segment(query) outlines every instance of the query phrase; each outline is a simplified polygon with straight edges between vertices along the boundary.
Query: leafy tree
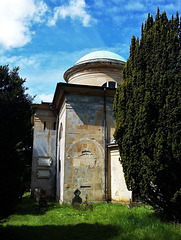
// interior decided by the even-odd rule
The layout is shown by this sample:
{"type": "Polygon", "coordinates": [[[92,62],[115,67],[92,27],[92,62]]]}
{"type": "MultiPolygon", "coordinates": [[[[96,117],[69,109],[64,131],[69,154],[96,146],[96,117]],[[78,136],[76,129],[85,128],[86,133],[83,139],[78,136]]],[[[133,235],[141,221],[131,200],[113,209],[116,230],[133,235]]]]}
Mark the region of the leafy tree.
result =
{"type": "Polygon", "coordinates": [[[19,77],[19,68],[14,68],[11,72],[6,64],[5,66],[0,66],[0,198],[1,202],[0,209],[0,218],[10,213],[13,209],[18,200],[20,199],[24,191],[25,184],[26,170],[27,172],[26,165],[29,163],[31,146],[31,125],[30,121],[31,117],[31,106],[32,98],[25,93],[26,89],[23,85],[26,81],[19,77]]]}
{"type": "Polygon", "coordinates": [[[149,14],[145,23],[142,27],[140,40],[133,35],[130,48],[130,55],[123,72],[123,82],[118,88],[115,96],[114,107],[114,114],[116,121],[116,129],[114,135],[119,147],[123,168],[128,189],[132,190],[143,201],[151,205],[156,209],[162,210],[171,218],[177,220],[181,220],[181,141],[181,26],[178,13],[168,21],[165,11],[161,15],[158,10],[155,19],[149,14]]]}

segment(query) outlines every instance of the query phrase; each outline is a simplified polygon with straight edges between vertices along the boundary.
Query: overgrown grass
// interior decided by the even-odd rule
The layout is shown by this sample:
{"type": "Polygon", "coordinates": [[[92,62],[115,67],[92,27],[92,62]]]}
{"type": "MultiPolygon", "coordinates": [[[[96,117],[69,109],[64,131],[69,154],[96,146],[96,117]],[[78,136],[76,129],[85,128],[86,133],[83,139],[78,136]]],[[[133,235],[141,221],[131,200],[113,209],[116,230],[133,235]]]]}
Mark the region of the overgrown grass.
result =
{"type": "Polygon", "coordinates": [[[115,240],[153,240],[157,239],[162,240],[181,240],[181,231],[180,224],[167,223],[163,221],[148,207],[135,207],[129,210],[124,205],[105,203],[93,204],[93,211],[89,210],[79,210],[75,209],[70,205],[60,205],[57,203],[49,202],[47,207],[40,209],[38,204],[34,203],[26,194],[23,199],[22,203],[17,207],[16,211],[17,212],[0,224],[0,240],[35,240],[39,239],[48,240],[92,240],[90,239],[99,240],[106,240],[110,239],[115,240]]]}

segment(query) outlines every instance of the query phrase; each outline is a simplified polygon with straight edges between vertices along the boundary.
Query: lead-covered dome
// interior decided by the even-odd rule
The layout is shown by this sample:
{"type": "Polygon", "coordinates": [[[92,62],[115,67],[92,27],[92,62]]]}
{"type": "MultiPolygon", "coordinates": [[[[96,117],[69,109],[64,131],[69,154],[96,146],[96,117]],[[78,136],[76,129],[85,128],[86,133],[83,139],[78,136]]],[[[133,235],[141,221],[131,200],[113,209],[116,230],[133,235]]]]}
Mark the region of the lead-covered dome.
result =
{"type": "Polygon", "coordinates": [[[122,81],[122,73],[126,60],[117,54],[109,51],[95,51],[86,55],[81,58],[70,68],[64,73],[64,78],[67,83],[83,85],[102,86],[109,86],[109,82],[114,82],[114,86],[115,86],[122,81]]]}
{"type": "Polygon", "coordinates": [[[124,62],[126,62],[124,58],[117,54],[109,51],[95,51],[93,52],[92,52],[88,54],[87,54],[81,58],[75,63],[77,64],[81,64],[87,62],[94,61],[102,59],[113,60],[124,62]]]}

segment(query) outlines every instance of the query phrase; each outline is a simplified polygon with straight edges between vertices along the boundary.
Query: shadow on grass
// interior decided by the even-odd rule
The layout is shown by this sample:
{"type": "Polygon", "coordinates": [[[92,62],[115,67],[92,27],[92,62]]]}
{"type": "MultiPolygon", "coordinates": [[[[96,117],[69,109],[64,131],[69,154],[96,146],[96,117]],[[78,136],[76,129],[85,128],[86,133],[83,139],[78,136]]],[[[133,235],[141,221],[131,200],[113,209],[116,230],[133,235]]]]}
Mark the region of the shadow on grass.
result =
{"type": "Polygon", "coordinates": [[[34,215],[42,215],[46,213],[46,212],[55,208],[57,208],[61,206],[56,202],[50,201],[52,202],[48,202],[46,207],[40,207],[38,203],[34,200],[28,196],[25,197],[24,196],[20,204],[18,204],[15,210],[15,212],[19,215],[27,215],[25,214],[34,215]]]}
{"type": "Polygon", "coordinates": [[[75,225],[59,226],[53,226],[48,225],[42,226],[23,226],[19,227],[15,226],[9,226],[0,228],[0,232],[1,240],[25,240],[23,239],[30,240],[35,239],[52,240],[50,239],[57,240],[97,240],[95,239],[102,240],[107,240],[117,236],[118,232],[117,228],[110,225],[94,224],[88,224],[83,223],[75,225]]]}

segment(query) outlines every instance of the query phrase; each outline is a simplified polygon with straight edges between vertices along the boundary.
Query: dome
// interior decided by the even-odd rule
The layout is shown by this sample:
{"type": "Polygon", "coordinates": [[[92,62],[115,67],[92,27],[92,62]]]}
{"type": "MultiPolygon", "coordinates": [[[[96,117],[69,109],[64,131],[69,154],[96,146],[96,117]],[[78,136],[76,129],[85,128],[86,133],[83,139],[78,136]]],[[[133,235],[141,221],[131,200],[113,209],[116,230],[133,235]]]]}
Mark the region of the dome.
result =
{"type": "Polygon", "coordinates": [[[95,51],[93,52],[92,52],[86,55],[79,59],[76,63],[76,65],[79,64],[92,61],[95,61],[99,59],[110,59],[116,61],[126,62],[126,60],[124,58],[117,54],[109,51],[95,51]]]}
{"type": "Polygon", "coordinates": [[[103,86],[104,84],[109,85],[109,82],[114,82],[115,84],[116,85],[122,81],[122,72],[126,62],[124,58],[117,54],[109,51],[95,51],[86,55],[81,58],[70,68],[64,73],[64,78],[67,83],[85,85],[99,86],[103,86]]]}

